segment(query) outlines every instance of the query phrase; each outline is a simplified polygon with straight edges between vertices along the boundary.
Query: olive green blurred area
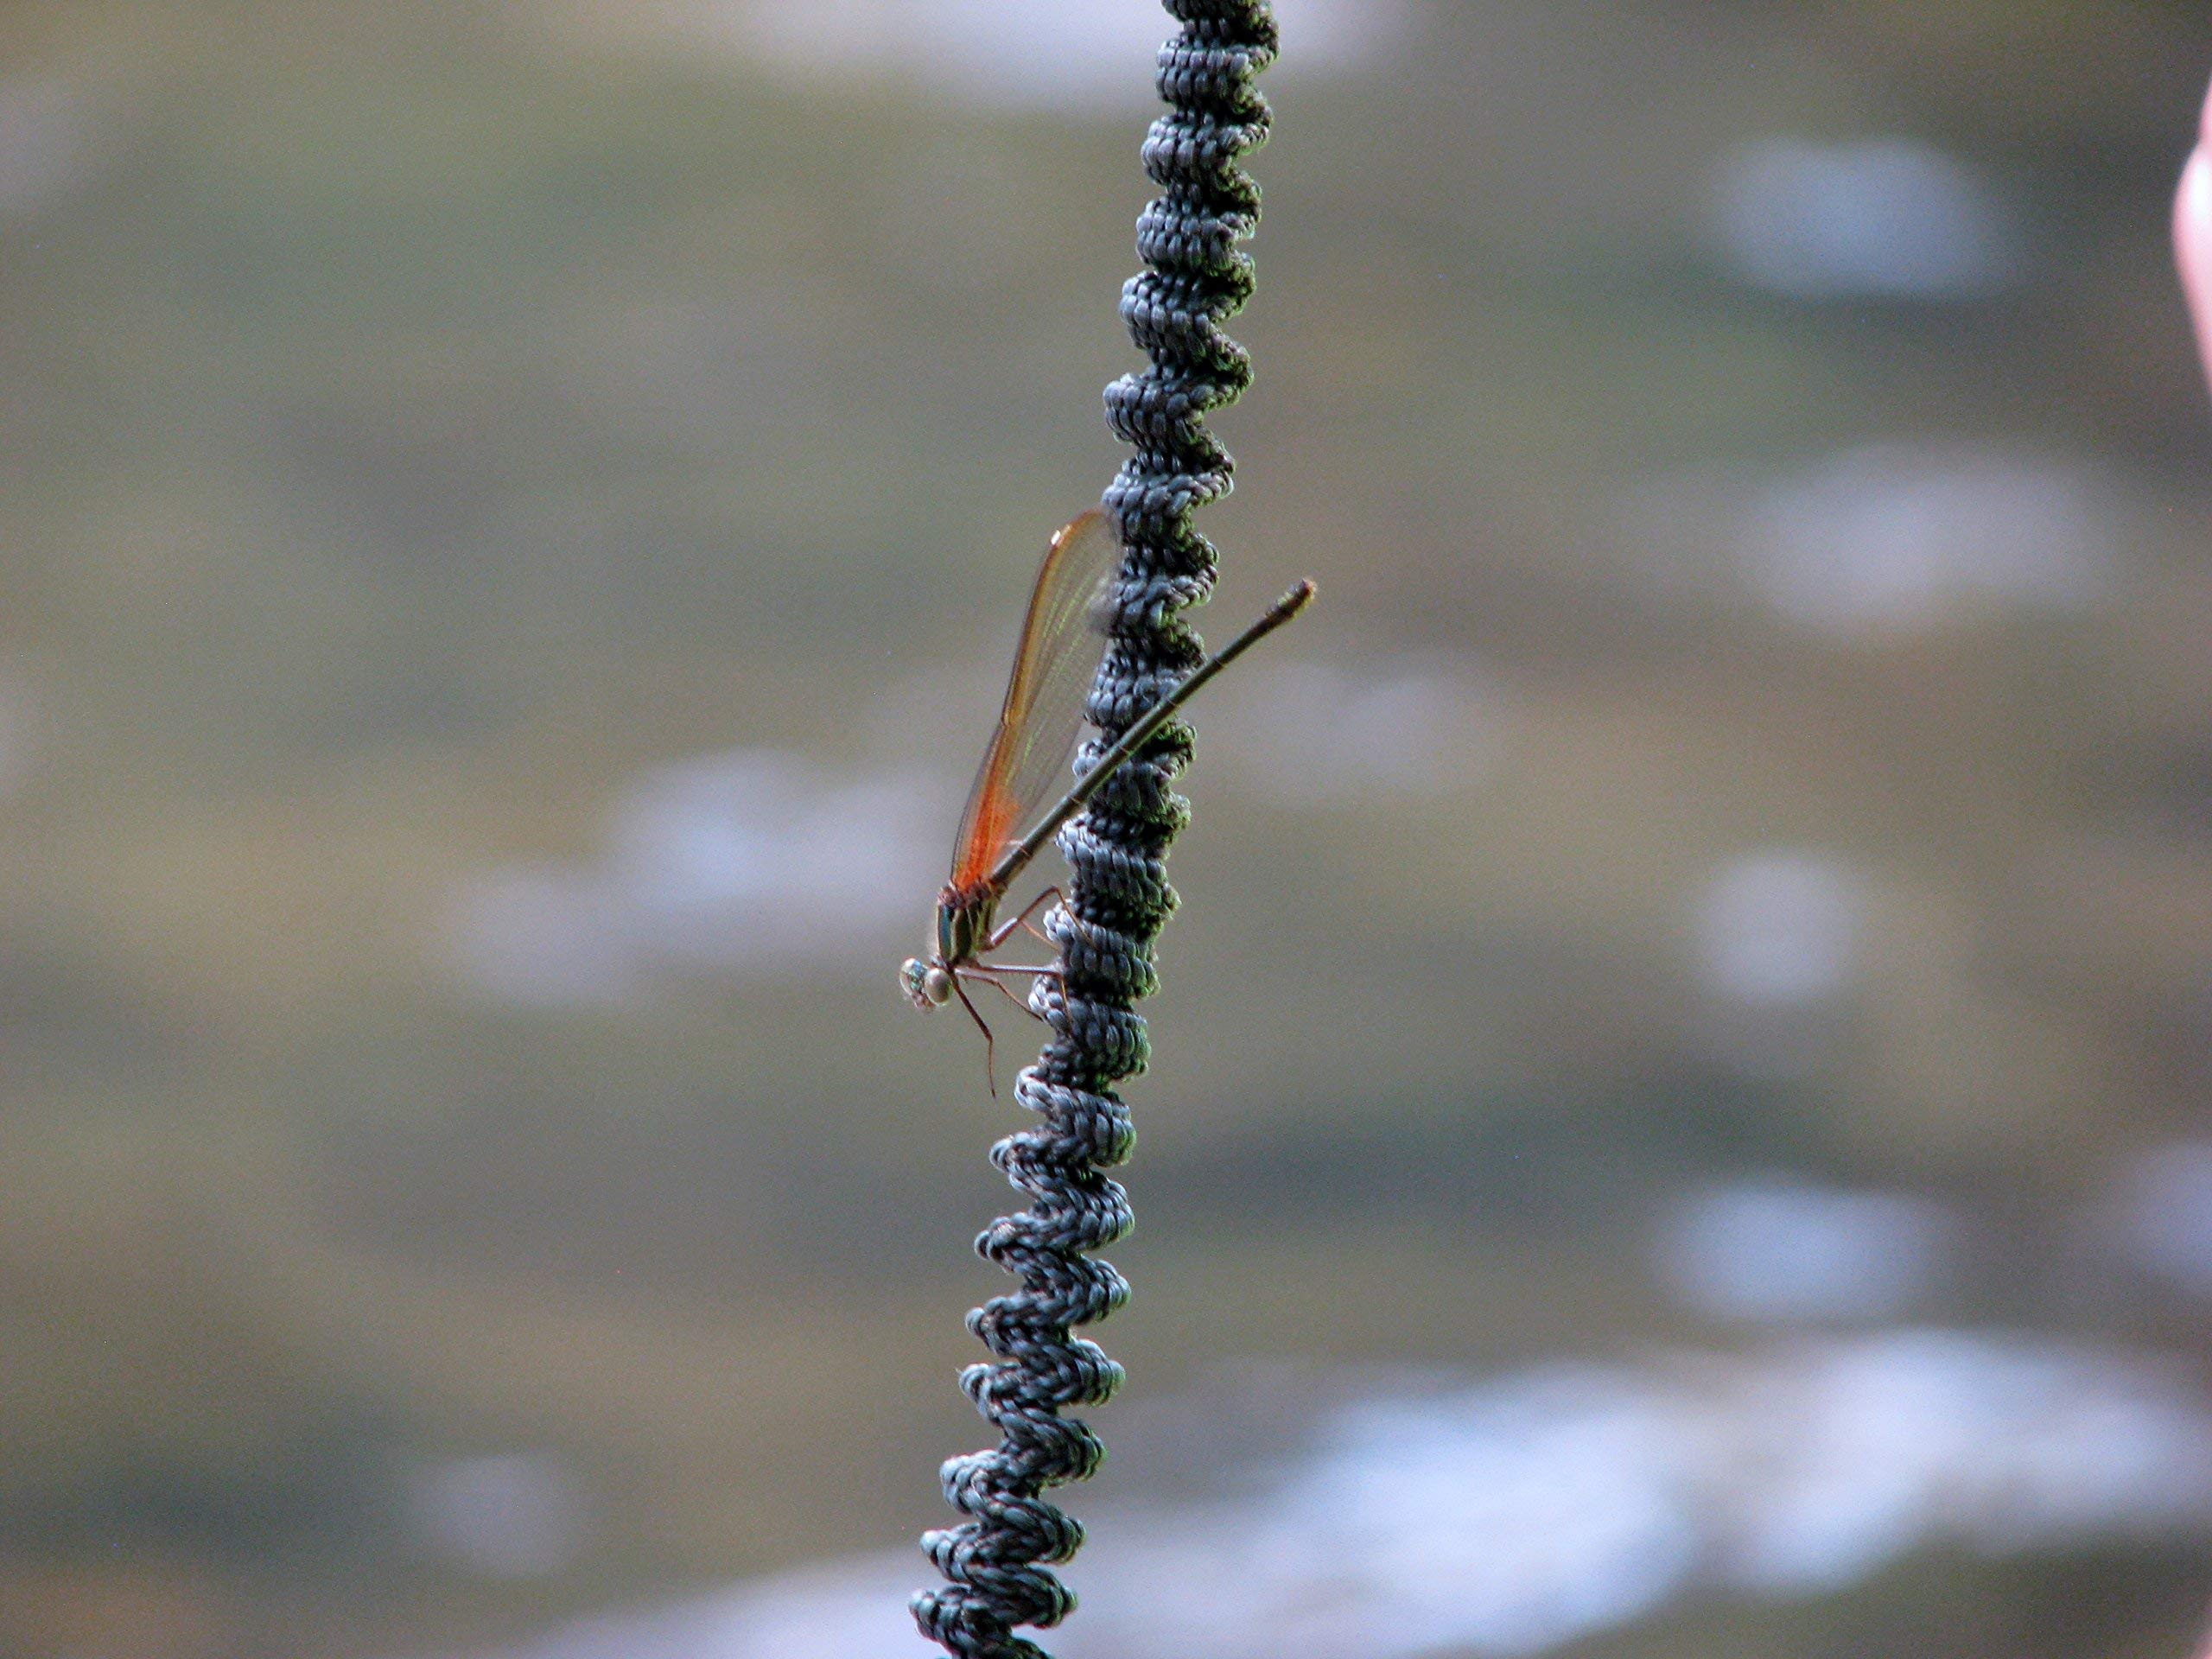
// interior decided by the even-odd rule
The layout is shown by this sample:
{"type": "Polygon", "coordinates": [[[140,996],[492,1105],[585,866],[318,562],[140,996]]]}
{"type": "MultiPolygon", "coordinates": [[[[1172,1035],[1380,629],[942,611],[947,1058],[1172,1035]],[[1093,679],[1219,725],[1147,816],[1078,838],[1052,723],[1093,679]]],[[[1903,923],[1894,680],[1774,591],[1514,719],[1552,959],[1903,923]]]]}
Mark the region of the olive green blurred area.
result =
{"type": "MultiPolygon", "coordinates": [[[[908,1008],[893,976],[929,919],[927,872],[894,928],[829,903],[783,934],[571,998],[500,996],[454,945],[456,906],[499,873],[597,867],[637,780],[728,752],[779,753],[822,779],[941,779],[886,810],[934,861],[990,714],[1035,554],[1118,464],[1098,391],[1135,364],[1114,309],[1142,203],[1143,58],[1127,99],[964,96],[925,75],[807,73],[679,27],[669,6],[78,1],[0,8],[0,1655],[357,1655],[458,1650],[581,1611],[904,1540],[940,1520],[936,1463],[981,1440],[951,1374],[976,1356],[959,1314],[1001,1283],[967,1244],[1011,1197],[983,1153],[1022,1118],[1004,1083],[1033,1033],[1006,1008],[995,1100],[972,1030],[908,1008]],[[410,1471],[513,1448],[559,1459],[588,1525],[557,1573],[475,1573],[410,1530],[410,1471]]],[[[1286,46],[1250,309],[1255,387],[1216,427],[1238,459],[1236,494],[1204,516],[1224,555],[1217,636],[1309,571],[1323,597],[1279,647],[1284,661],[1463,664],[1487,710],[1481,756],[1303,798],[1237,766],[1234,696],[1199,733],[1147,1074],[1134,1081],[1132,1305],[1098,1336],[1151,1397],[1246,1360],[1474,1368],[1712,1336],[1653,1287],[1637,1243],[1656,1196],[1682,1179],[1764,1169],[1942,1194],[2004,1240],[1956,1313],[2202,1351],[2201,1307],[2069,1293],[2068,1230],[2120,1160],[2202,1124],[2212,1052],[2212,426],[2165,250],[2165,207],[2212,59],[2212,16],[2183,3],[1410,4],[1395,44],[1335,70],[1286,46]],[[1923,626],[1823,630],[1697,562],[1719,530],[1656,505],[1758,488],[1867,445],[1924,442],[2048,456],[2094,480],[2112,557],[2092,602],[1974,605],[1923,626]],[[1967,301],[1792,300],[1732,271],[1707,233],[1707,182],[1741,145],[1902,133],[1966,160],[2020,219],[2022,279],[1967,301]],[[1815,850],[1856,884],[1852,975],[1789,1064],[1751,1063],[1695,963],[1714,873],[1773,848],[1815,850]]],[[[1626,1654],[1981,1653],[1993,1627],[2044,1656],[2178,1652],[2212,1587],[2212,1561],[2184,1553],[2075,1572],[2078,1597],[1986,1565],[1732,1619],[1710,1608],[1626,1654]]]]}

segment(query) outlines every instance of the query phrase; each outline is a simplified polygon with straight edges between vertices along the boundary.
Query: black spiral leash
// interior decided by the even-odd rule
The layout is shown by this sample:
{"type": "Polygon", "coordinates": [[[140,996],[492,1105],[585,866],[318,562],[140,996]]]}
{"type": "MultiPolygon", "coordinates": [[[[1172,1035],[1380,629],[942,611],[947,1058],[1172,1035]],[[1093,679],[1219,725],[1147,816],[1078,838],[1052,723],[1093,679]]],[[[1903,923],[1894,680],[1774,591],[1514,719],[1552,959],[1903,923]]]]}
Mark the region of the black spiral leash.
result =
{"type": "MultiPolygon", "coordinates": [[[[1058,836],[1073,878],[1043,925],[1058,949],[1063,982],[1038,978],[1030,1000],[1054,1034],[1016,1084],[1016,1097],[1040,1122],[995,1145],[991,1159],[1032,1205],[995,1222],[976,1241],[977,1252],[1019,1278],[1020,1288],[969,1313],[968,1326],[999,1359],[963,1371],[962,1387],[1002,1436],[999,1447],[950,1459],[940,1472],[946,1500],[969,1519],[922,1540],[947,1585],[917,1593],[911,1605],[922,1631],[960,1659],[1048,1659],[1014,1628],[1058,1624],[1075,1599],[1050,1568],[1075,1555],[1083,1529],[1041,1496],[1046,1489],[1093,1474],[1105,1451],[1094,1432],[1061,1409],[1104,1403],[1122,1382],[1122,1367],[1071,1329],[1103,1318],[1127,1301],[1127,1281],[1090,1252],[1126,1236],[1133,1220],[1124,1190],[1104,1173],[1128,1157],[1135,1130],[1113,1084],[1145,1066],[1149,1043],[1135,1001],[1156,989],[1153,943],[1177,900],[1164,870],[1168,847],[1189,814],[1171,785],[1192,753],[1189,728],[1173,721],[1058,836]]],[[[1189,524],[1192,512],[1230,492],[1234,462],[1205,427],[1206,412],[1233,402],[1250,382],[1248,354],[1217,326],[1243,307],[1254,288],[1252,261],[1236,247],[1257,225],[1260,192],[1238,162],[1266,138],[1269,112],[1253,82],[1277,54],[1277,31],[1267,0],[1164,0],[1182,32],[1160,50],[1157,86],[1171,111],[1154,123],[1141,152],[1147,174],[1163,191],[1138,219],[1138,251],[1148,268],[1124,285],[1120,313],[1151,366],[1106,389],[1109,425],[1134,448],[1103,498],[1124,545],[1105,658],[1086,708],[1099,733],[1082,755],[1085,767],[1202,658],[1200,643],[1179,614],[1211,592],[1217,552],[1189,524]]]]}

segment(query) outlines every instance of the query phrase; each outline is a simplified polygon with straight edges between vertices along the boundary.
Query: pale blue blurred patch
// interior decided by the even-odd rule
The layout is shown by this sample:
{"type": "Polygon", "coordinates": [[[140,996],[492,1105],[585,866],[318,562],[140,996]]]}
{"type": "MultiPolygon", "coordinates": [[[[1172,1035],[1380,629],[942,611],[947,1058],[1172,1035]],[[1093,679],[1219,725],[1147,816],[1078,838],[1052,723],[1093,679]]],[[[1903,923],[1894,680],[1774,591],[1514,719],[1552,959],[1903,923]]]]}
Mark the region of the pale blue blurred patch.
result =
{"type": "MultiPolygon", "coordinates": [[[[785,0],[652,0],[620,4],[586,0],[554,13],[588,38],[622,41],[649,49],[718,49],[742,60],[819,83],[870,81],[915,87],[955,101],[989,108],[1082,114],[1147,110],[1154,103],[1149,73],[1154,53],[1173,28],[1155,9],[1103,0],[1071,0],[1049,6],[1005,7],[981,0],[818,0],[800,6],[785,0]]],[[[1318,77],[1367,70],[1385,62],[1405,42],[1412,23],[1400,0],[1289,0],[1277,8],[1291,75],[1318,77]]]]}
{"type": "Polygon", "coordinates": [[[575,1481],[559,1458],[547,1453],[505,1452],[430,1459],[414,1470],[407,1484],[406,1514],[420,1545],[467,1571],[493,1579],[542,1579],[556,1574],[572,1564],[585,1544],[586,1529],[582,1497],[575,1481]]]}
{"type": "Polygon", "coordinates": [[[1934,147],[1910,139],[1885,137],[1829,145],[1779,139],[1750,146],[1729,156],[1714,175],[1710,211],[1713,234],[1722,251],[1745,280],[1796,299],[1824,302],[1866,296],[1941,302],[1986,296],[2013,286],[2024,275],[2024,256],[2019,228],[1970,168],[1934,147]]]}
{"type": "Polygon", "coordinates": [[[1937,1205],[1906,1193],[1832,1190],[1793,1181],[1764,1180],[1707,1187],[1685,1193],[1662,1215],[1654,1243],[1654,1264],[1662,1282],[1675,1297],[1701,1313],[1734,1320],[1775,1322],[1892,1319],[1919,1311],[1948,1268],[1953,1223],[1937,1205]]]}
{"type": "Polygon", "coordinates": [[[502,867],[467,878],[454,894],[443,921],[445,954],[477,990],[523,1006],[583,1006],[627,1000],[661,972],[707,972],[738,979],[788,979],[875,970],[902,921],[920,937],[949,848],[954,795],[940,779],[899,771],[840,774],[791,754],[738,750],[654,769],[632,781],[609,809],[605,848],[598,860],[567,865],[540,861],[502,867]]]}

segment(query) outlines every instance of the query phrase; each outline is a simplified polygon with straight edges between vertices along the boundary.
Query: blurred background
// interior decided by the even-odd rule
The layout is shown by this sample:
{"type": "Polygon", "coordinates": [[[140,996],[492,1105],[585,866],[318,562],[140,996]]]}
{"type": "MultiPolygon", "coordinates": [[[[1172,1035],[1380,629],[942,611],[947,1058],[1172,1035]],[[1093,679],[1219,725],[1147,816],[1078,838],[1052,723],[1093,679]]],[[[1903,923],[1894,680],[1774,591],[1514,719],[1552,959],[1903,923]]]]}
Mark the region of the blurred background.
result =
{"type": "MultiPolygon", "coordinates": [[[[1065,1656],[2176,1656],[2212,1590],[2212,415],[2170,270],[2165,210],[2212,60],[2212,10],[2177,0],[1284,1],[1256,300],[1235,324],[1259,378],[1218,424],[1240,487],[1203,520],[1224,551],[1217,638],[1309,570],[1326,602],[1206,697],[1138,1121],[1130,1308],[1097,1333],[1132,1379],[1096,1421],[1114,1457],[1068,1503],[1093,1524],[1065,1656]]],[[[968,1243],[1013,1197],[983,1157],[1021,1114],[984,1092],[975,1033],[901,999],[1043,541],[1112,475],[1099,388],[1136,362],[1118,325],[1162,13],[1141,1],[772,0],[10,0],[0,33],[0,1655],[9,1659],[905,1655],[940,1459],[984,1443],[952,1374],[978,1355],[959,1314],[1005,1284],[968,1243]]],[[[1035,1038],[1007,1011],[1001,1072],[1035,1038]]]]}

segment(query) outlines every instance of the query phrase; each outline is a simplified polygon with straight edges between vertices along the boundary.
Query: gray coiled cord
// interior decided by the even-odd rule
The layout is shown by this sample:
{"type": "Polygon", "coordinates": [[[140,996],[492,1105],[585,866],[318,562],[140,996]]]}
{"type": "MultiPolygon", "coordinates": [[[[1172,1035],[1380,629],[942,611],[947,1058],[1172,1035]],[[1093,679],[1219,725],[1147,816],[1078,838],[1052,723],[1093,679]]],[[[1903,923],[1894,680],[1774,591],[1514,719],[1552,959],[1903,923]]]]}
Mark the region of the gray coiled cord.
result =
{"type": "MultiPolygon", "coordinates": [[[[1058,836],[1072,875],[1065,903],[1048,912],[1043,927],[1058,949],[1063,980],[1038,979],[1030,999],[1054,1034],[1016,1084],[1016,1097],[1040,1122],[995,1145],[991,1160],[1032,1202],[1027,1211],[998,1219],[976,1240],[977,1252],[1017,1277],[1020,1288],[969,1313],[968,1326],[999,1359],[963,1371],[962,1387],[1002,1437],[999,1447],[950,1459],[940,1471],[945,1497],[968,1521],[925,1535],[923,1545],[948,1584],[917,1593],[911,1605],[922,1631],[960,1659],[1048,1659],[1014,1627],[1058,1624],[1075,1600],[1049,1567],[1070,1560],[1083,1540],[1081,1525],[1039,1496],[1046,1488],[1091,1475],[1105,1451],[1092,1430],[1060,1410],[1107,1402],[1124,1373],[1097,1345],[1071,1332],[1120,1308],[1129,1292],[1120,1273],[1088,1253],[1125,1236],[1133,1221],[1125,1191],[1104,1172],[1127,1159],[1135,1129],[1113,1084],[1146,1065],[1149,1040],[1133,1004],[1157,988],[1152,944],[1178,899],[1165,874],[1166,851],[1189,812],[1171,785],[1192,753],[1190,729],[1173,721],[1058,836]]],[[[1211,594],[1217,552],[1189,524],[1192,511],[1229,493],[1234,462],[1206,429],[1205,413],[1234,401],[1250,382],[1248,355],[1218,327],[1252,293],[1252,261],[1236,246],[1257,225],[1260,194],[1238,162],[1266,137],[1269,111],[1253,83],[1277,53],[1276,28],[1266,0],[1165,0],[1183,30],[1160,50],[1157,86],[1171,111],[1153,124],[1141,153],[1147,174],[1163,191],[1138,219],[1138,250],[1148,268],[1124,285],[1120,314],[1151,366],[1107,388],[1108,423],[1134,450],[1103,499],[1125,547],[1105,655],[1087,709],[1099,733],[1080,757],[1084,766],[1202,658],[1201,645],[1179,613],[1211,594]]]]}

